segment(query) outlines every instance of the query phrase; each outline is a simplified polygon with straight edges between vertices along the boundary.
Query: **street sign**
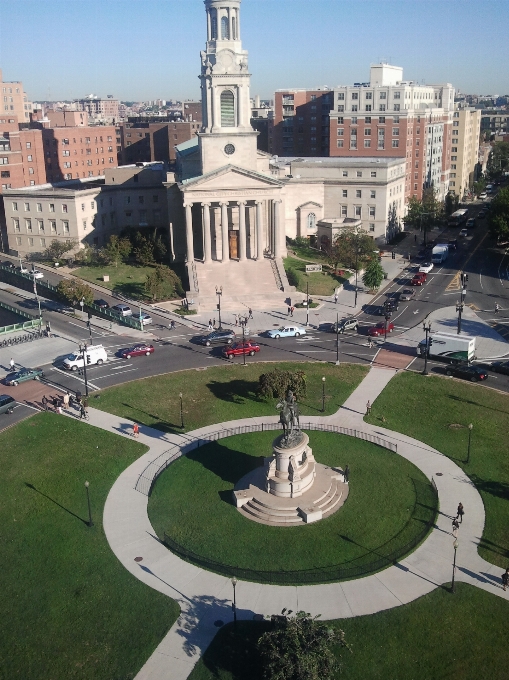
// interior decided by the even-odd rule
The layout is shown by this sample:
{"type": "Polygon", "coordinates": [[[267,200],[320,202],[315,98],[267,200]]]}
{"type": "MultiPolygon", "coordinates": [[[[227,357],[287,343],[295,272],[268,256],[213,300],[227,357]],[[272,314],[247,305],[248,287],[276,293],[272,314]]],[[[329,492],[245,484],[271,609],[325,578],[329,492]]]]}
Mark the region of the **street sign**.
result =
{"type": "Polygon", "coordinates": [[[306,273],[315,272],[322,272],[322,265],[320,264],[316,264],[314,265],[306,265],[306,273]]]}

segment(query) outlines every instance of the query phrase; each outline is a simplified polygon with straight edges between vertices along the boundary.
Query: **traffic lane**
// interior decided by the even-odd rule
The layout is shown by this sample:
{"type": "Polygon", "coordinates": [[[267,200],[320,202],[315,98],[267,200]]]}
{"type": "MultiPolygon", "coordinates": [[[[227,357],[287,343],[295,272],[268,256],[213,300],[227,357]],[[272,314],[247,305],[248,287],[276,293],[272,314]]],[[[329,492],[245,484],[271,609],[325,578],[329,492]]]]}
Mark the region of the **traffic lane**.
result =
{"type": "MultiPolygon", "coordinates": [[[[22,421],[38,412],[38,409],[29,406],[23,403],[16,402],[13,408],[13,413],[0,414],[0,432],[22,421]]],[[[4,394],[3,387],[5,386],[0,386],[0,393],[4,394]]]]}
{"type": "MultiPolygon", "coordinates": [[[[493,372],[488,370],[488,379],[485,381],[478,381],[476,384],[493,388],[509,393],[509,376],[493,372]]],[[[429,373],[446,377],[446,371],[449,364],[428,359],[427,365],[427,369],[429,373]]],[[[417,357],[408,368],[407,370],[422,373],[425,364],[424,359],[420,357],[417,357]]],[[[455,380],[459,380],[462,382],[468,382],[470,381],[459,378],[454,378],[455,380]]]]}

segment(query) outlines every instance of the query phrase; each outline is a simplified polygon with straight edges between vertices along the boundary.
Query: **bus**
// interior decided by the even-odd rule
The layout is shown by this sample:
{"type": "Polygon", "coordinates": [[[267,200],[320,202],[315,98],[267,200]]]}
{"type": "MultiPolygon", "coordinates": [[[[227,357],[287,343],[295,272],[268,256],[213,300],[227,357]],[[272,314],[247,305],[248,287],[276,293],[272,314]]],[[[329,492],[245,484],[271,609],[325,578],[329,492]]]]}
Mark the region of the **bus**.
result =
{"type": "Polygon", "coordinates": [[[448,220],[448,226],[453,227],[460,226],[465,223],[468,217],[468,209],[460,209],[451,214],[448,220]]]}

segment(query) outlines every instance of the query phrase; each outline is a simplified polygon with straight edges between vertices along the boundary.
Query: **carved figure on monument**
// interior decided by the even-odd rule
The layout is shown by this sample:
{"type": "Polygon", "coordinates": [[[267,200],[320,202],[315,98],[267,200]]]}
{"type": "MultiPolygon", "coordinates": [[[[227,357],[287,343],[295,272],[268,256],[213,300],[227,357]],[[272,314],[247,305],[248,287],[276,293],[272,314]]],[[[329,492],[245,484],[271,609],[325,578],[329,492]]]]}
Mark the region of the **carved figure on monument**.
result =
{"type": "Polygon", "coordinates": [[[299,417],[300,415],[299,406],[293,393],[290,389],[287,393],[286,398],[280,401],[276,406],[276,408],[280,409],[280,421],[283,427],[283,441],[285,445],[294,444],[302,438],[302,434],[300,430],[300,422],[299,417]]]}

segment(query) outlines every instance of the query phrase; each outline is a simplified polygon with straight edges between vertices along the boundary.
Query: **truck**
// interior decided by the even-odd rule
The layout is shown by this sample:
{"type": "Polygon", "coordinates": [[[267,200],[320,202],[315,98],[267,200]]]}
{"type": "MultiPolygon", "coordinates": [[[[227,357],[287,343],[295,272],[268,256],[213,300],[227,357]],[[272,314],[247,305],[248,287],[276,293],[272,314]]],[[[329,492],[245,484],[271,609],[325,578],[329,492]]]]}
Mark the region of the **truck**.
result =
{"type": "MultiPolygon", "coordinates": [[[[87,346],[86,355],[86,359],[87,365],[101,365],[108,360],[106,349],[101,345],[87,346]]],[[[62,364],[63,368],[67,370],[76,371],[84,366],[83,352],[77,351],[66,357],[62,364]]]]}
{"type": "Polygon", "coordinates": [[[432,264],[440,264],[444,262],[447,258],[449,253],[449,249],[448,244],[440,243],[435,246],[432,251],[432,264]]]}
{"type": "Polygon", "coordinates": [[[449,216],[448,222],[448,226],[453,227],[460,226],[465,223],[468,218],[468,209],[459,209],[449,216]]]}
{"type": "MultiPolygon", "coordinates": [[[[460,335],[441,332],[434,332],[429,338],[428,357],[451,363],[469,362],[475,359],[476,342],[476,338],[472,336],[460,335]]],[[[422,339],[417,346],[417,356],[425,356],[426,352],[426,340],[422,339]]]]}

